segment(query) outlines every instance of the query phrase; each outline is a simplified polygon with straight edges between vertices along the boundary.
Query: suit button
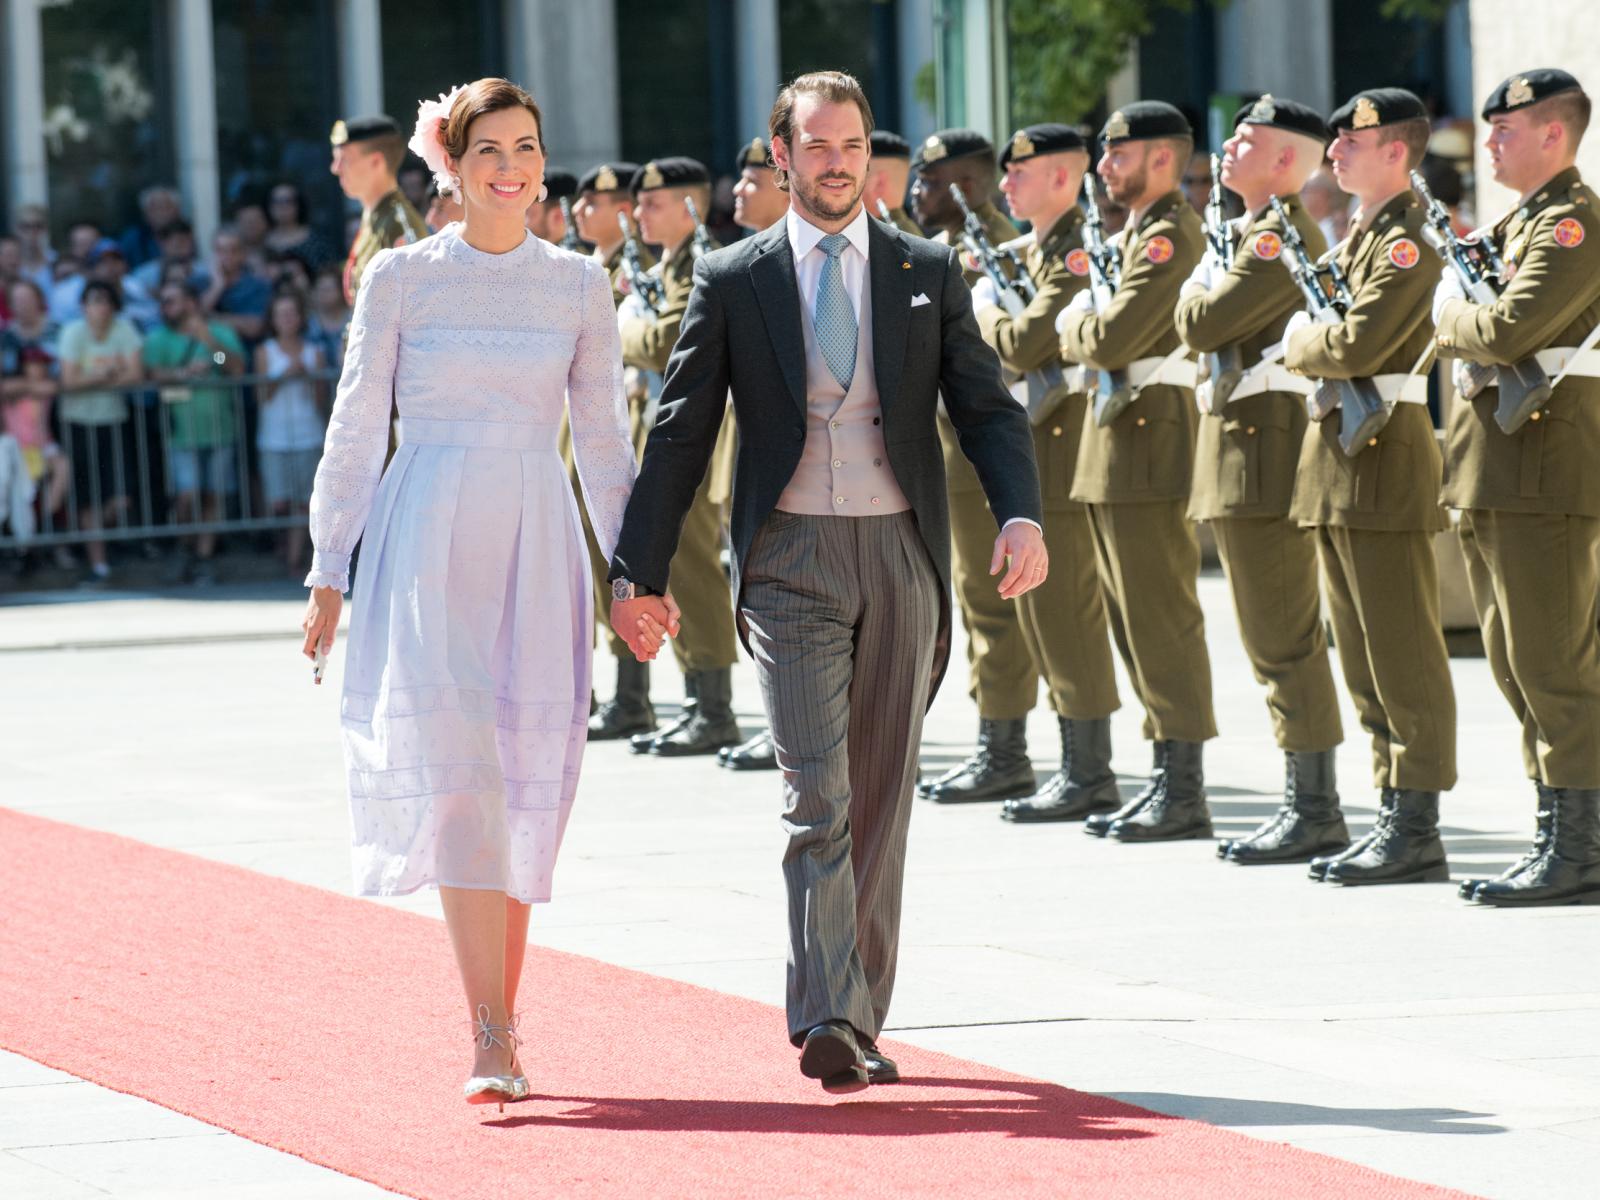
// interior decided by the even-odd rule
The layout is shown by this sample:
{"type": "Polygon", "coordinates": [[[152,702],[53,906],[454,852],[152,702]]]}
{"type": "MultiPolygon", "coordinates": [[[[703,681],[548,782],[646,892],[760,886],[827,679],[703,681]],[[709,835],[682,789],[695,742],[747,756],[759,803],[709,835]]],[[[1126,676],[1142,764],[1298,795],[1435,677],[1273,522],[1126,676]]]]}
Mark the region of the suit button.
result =
{"type": "Polygon", "coordinates": [[[1053,428],[1052,432],[1052,436],[1058,437],[1063,436],[1063,428],[1058,426],[1053,428]]]}
{"type": "Polygon", "coordinates": [[[880,499],[877,497],[871,497],[871,504],[876,505],[880,504],[880,499]]]}
{"type": "Polygon", "coordinates": [[[841,468],[844,464],[843,460],[838,459],[834,459],[832,463],[834,468],[841,468]]]}
{"type": "Polygon", "coordinates": [[[874,426],[881,425],[881,418],[874,418],[873,421],[874,426]]]}
{"type": "Polygon", "coordinates": [[[841,426],[841,422],[835,421],[830,423],[830,428],[834,430],[838,430],[841,426]]]}
{"type": "Polygon", "coordinates": [[[883,464],[882,459],[874,459],[874,467],[881,467],[883,464]]]}
{"type": "Polygon", "coordinates": [[[1254,436],[1258,429],[1254,426],[1249,426],[1246,430],[1247,435],[1254,436]]]}
{"type": "Polygon", "coordinates": [[[1536,411],[1529,415],[1529,420],[1535,421],[1539,420],[1543,414],[1539,411],[1536,411]]]}
{"type": "Polygon", "coordinates": [[[1142,417],[1138,417],[1136,421],[1136,425],[1140,427],[1144,427],[1147,423],[1146,418],[1142,417]]]}
{"type": "Polygon", "coordinates": [[[845,502],[845,498],[841,496],[837,496],[834,498],[836,504],[842,504],[845,502]]]}
{"type": "Polygon", "coordinates": [[[1375,447],[1378,443],[1378,439],[1375,437],[1370,437],[1368,443],[1369,447],[1375,447]]]}

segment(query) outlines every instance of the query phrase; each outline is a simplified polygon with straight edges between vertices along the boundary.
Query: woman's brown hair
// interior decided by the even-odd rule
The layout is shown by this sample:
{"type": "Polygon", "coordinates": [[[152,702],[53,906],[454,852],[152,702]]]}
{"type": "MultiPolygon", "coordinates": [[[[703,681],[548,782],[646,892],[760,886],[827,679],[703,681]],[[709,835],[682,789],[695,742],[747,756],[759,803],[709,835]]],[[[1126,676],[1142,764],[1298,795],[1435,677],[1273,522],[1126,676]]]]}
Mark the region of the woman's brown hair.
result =
{"type": "MultiPolygon", "coordinates": [[[[859,82],[850,74],[840,71],[818,71],[800,75],[780,90],[769,118],[769,143],[781,140],[792,155],[793,115],[796,100],[803,95],[810,96],[827,103],[854,103],[860,111],[865,134],[869,139],[874,129],[874,121],[868,100],[859,82]]],[[[788,191],[788,173],[772,162],[774,184],[783,191],[788,191]]],[[[769,149],[769,161],[773,158],[769,149]]]]}
{"type": "Polygon", "coordinates": [[[538,129],[541,152],[545,152],[542,113],[537,103],[526,90],[504,78],[486,77],[469,84],[455,100],[444,123],[441,140],[446,152],[458,162],[466,153],[470,124],[480,116],[515,107],[522,107],[534,117],[538,129]]]}

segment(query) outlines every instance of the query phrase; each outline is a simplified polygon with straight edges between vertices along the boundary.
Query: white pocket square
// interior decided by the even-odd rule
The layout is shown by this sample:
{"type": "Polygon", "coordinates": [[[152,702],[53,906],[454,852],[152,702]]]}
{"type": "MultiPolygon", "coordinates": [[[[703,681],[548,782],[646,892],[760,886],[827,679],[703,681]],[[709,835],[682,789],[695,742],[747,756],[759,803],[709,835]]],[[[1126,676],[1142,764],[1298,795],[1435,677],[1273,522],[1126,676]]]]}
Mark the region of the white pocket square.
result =
{"type": "Polygon", "coordinates": [[[910,307],[914,308],[927,305],[931,303],[928,297],[925,293],[919,293],[912,298],[910,307]]]}

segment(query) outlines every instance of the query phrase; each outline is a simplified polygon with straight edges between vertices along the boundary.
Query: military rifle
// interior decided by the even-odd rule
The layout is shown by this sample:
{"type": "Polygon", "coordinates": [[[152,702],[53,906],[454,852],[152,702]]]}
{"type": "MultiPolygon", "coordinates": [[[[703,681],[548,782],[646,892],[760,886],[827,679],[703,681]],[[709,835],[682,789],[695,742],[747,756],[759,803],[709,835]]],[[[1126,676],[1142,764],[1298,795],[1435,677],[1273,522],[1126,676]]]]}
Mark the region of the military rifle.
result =
{"type": "MultiPolygon", "coordinates": [[[[1461,238],[1454,232],[1447,209],[1433,195],[1420,171],[1410,172],[1411,185],[1424,206],[1426,223],[1423,236],[1444,257],[1456,274],[1468,298],[1478,304],[1494,304],[1506,282],[1505,265],[1491,243],[1480,237],[1461,238]]],[[[1457,385],[1463,399],[1470,401],[1493,381],[1497,383],[1500,398],[1495,413],[1496,422],[1507,435],[1516,432],[1551,396],[1551,382],[1537,360],[1531,357],[1517,364],[1492,366],[1459,360],[1457,385]]]]}
{"type": "Polygon", "coordinates": [[[893,224],[893,219],[891,211],[883,199],[879,198],[876,202],[879,217],[884,223],[893,224]]]}
{"type": "Polygon", "coordinates": [[[570,199],[562,196],[559,200],[559,204],[564,220],[564,232],[560,243],[563,249],[575,252],[581,252],[581,242],[577,231],[570,199]]]}
{"type": "Polygon", "coordinates": [[[664,288],[661,280],[643,267],[639,247],[626,213],[618,211],[617,218],[623,234],[622,267],[631,293],[638,296],[652,312],[659,313],[664,305],[664,288]]]}
{"type": "MultiPolygon", "coordinates": [[[[1333,324],[1341,323],[1354,302],[1348,283],[1331,251],[1321,263],[1312,257],[1280,198],[1275,195],[1269,200],[1283,227],[1283,244],[1288,253],[1287,264],[1307,303],[1307,310],[1315,321],[1333,324]]],[[[1313,420],[1321,421],[1336,407],[1341,409],[1340,445],[1348,457],[1356,457],[1370,438],[1385,426],[1391,412],[1371,378],[1319,380],[1306,405],[1313,420]]]]}
{"type": "Polygon", "coordinates": [[[692,250],[693,256],[696,262],[714,249],[707,229],[700,215],[696,204],[692,197],[684,196],[684,202],[687,210],[694,223],[693,245],[692,250]]]}
{"type": "MultiPolygon", "coordinates": [[[[1084,181],[1084,211],[1083,240],[1089,263],[1091,294],[1096,312],[1104,312],[1120,283],[1120,258],[1105,236],[1104,225],[1094,192],[1092,175],[1086,175],[1084,181]]],[[[1095,397],[1093,409],[1096,425],[1103,428],[1111,424],[1132,402],[1135,397],[1125,369],[1110,371],[1096,369],[1095,397]]]]}
{"type": "MultiPolygon", "coordinates": [[[[1200,358],[1206,376],[1209,394],[1202,406],[1206,412],[1219,412],[1227,403],[1243,377],[1243,357],[1239,346],[1224,347],[1214,352],[1203,353],[1200,358]]],[[[1212,184],[1205,211],[1205,233],[1211,249],[1224,271],[1230,270],[1234,263],[1235,243],[1225,215],[1221,177],[1221,158],[1213,153],[1210,157],[1212,184]]]]}
{"type": "Polygon", "coordinates": [[[948,190],[964,218],[960,239],[970,258],[988,277],[994,286],[997,300],[1007,313],[1014,316],[1021,312],[1037,292],[1036,285],[1016,251],[994,247],[981,221],[970,207],[957,184],[951,183],[948,190]],[[1008,278],[1005,270],[1009,265],[1015,276],[1008,278]]]}

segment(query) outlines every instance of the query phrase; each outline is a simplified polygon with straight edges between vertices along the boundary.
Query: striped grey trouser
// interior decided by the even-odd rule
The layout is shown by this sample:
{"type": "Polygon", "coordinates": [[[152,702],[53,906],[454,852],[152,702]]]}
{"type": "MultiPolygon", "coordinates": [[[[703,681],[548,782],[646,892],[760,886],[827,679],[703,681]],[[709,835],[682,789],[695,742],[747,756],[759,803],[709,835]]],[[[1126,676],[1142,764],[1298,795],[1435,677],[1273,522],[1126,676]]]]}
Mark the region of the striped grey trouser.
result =
{"type": "Polygon", "coordinates": [[[905,849],[913,786],[939,616],[938,582],[911,512],[862,518],[772,513],[757,532],[742,572],[742,605],[783,778],[788,846],[783,861],[789,920],[787,1019],[795,1045],[819,1022],[841,1019],[872,1040],[881,1032],[893,987],[897,958],[905,849]]]}

